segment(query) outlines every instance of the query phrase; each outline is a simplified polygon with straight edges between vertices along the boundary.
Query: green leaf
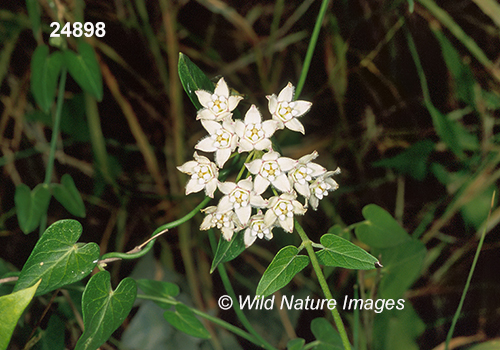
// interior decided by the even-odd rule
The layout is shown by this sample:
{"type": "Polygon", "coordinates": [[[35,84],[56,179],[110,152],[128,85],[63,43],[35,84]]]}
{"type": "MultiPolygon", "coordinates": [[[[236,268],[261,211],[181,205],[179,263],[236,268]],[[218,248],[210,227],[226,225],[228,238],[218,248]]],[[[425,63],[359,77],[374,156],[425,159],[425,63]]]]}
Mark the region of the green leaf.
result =
{"type": "Polygon", "coordinates": [[[426,103],[426,106],[430,114],[433,121],[433,124],[437,134],[441,139],[450,149],[457,157],[462,158],[464,157],[463,149],[460,138],[458,134],[460,127],[456,121],[452,121],[448,116],[443,114],[435,107],[430,103],[426,103]]]}
{"type": "MultiPolygon", "coordinates": [[[[475,194],[473,198],[463,205],[461,209],[461,213],[465,221],[470,224],[475,228],[478,229],[488,217],[492,197],[494,192],[498,193],[496,186],[493,184],[480,193],[479,194],[475,194]]],[[[498,196],[495,196],[495,202],[492,208],[496,207],[497,200],[498,196]]]]}
{"type": "Polygon", "coordinates": [[[20,184],[16,188],[14,199],[18,218],[18,222],[21,229],[26,235],[36,229],[39,225],[41,218],[47,211],[51,196],[49,186],[44,184],[39,184],[31,191],[29,187],[24,184],[20,184]]]}
{"type": "Polygon", "coordinates": [[[32,27],[32,31],[35,37],[40,28],[41,18],[41,11],[40,6],[38,0],[26,0],[26,5],[28,13],[32,27]]]}
{"type": "MultiPolygon", "coordinates": [[[[139,288],[147,295],[156,297],[169,299],[173,301],[175,297],[179,295],[180,291],[178,286],[172,283],[147,279],[138,279],[137,282],[139,288]]],[[[171,304],[169,303],[160,302],[155,300],[155,302],[161,307],[165,309],[170,308],[171,304]]]]}
{"type": "MultiPolygon", "coordinates": [[[[381,312],[376,314],[373,326],[373,349],[408,350],[418,350],[420,348],[416,340],[425,331],[425,324],[417,314],[410,303],[406,301],[403,309],[399,310],[395,308],[381,312]]],[[[396,307],[400,305],[396,304],[396,307]]]]}
{"type": "Polygon", "coordinates": [[[239,256],[245,249],[244,236],[243,231],[241,231],[232,236],[231,242],[221,237],[219,240],[216,252],[212,264],[210,272],[211,274],[215,270],[220,263],[227,262],[232,260],[239,256]]]}
{"type": "Polygon", "coordinates": [[[416,143],[401,153],[391,158],[384,159],[373,163],[373,167],[382,167],[391,168],[402,174],[410,175],[417,180],[422,181],[427,174],[427,168],[428,159],[434,148],[434,143],[430,140],[426,139],[416,143]]]}
{"type": "Polygon", "coordinates": [[[305,344],[305,340],[302,338],[294,338],[296,339],[291,339],[287,344],[287,350],[302,350],[305,344]]]}
{"type": "Polygon", "coordinates": [[[64,350],[65,346],[65,335],[64,328],[65,330],[65,325],[63,321],[57,314],[53,314],[50,318],[48,325],[46,329],[42,331],[41,339],[37,344],[35,348],[37,350],[64,350]]]}
{"type": "Polygon", "coordinates": [[[185,333],[195,337],[206,339],[210,339],[210,334],[203,325],[196,317],[192,311],[188,307],[180,303],[175,306],[175,312],[173,311],[167,310],[164,314],[165,319],[174,327],[179,330],[185,333]]]}
{"type": "Polygon", "coordinates": [[[0,328],[0,350],[4,350],[7,349],[10,339],[19,319],[28,305],[31,301],[41,281],[39,280],[34,285],[28,288],[0,297],[0,313],[1,317],[0,328]]]}
{"type": "Polygon", "coordinates": [[[321,343],[312,349],[319,350],[334,350],[338,349],[340,350],[344,349],[342,341],[339,334],[325,318],[320,317],[314,319],[311,323],[311,330],[316,339],[321,342],[321,343]]]}
{"type": "Polygon", "coordinates": [[[101,101],[103,96],[103,86],[102,77],[99,64],[97,60],[96,55],[92,46],[81,40],[78,44],[78,55],[74,52],[70,50],[64,50],[64,58],[69,72],[75,80],[84,91],[89,93],[99,101],[101,101]]]}
{"type": "Polygon", "coordinates": [[[458,52],[441,30],[430,26],[441,47],[441,50],[444,60],[449,71],[453,77],[453,83],[457,98],[461,101],[466,103],[471,106],[475,106],[475,98],[474,87],[476,83],[474,76],[469,66],[463,63],[462,59],[458,52]]]}
{"type": "Polygon", "coordinates": [[[415,240],[409,240],[397,246],[380,250],[381,256],[381,260],[384,266],[382,270],[382,279],[379,288],[379,297],[382,299],[397,299],[412,285],[419,276],[422,268],[424,259],[426,255],[426,247],[421,241],[415,240]]]}
{"type": "Polygon", "coordinates": [[[327,266],[341,267],[343,268],[364,270],[376,268],[377,259],[366,251],[347,240],[333,234],[325,234],[319,239],[324,248],[316,252],[315,252],[320,264],[327,266]]]}
{"type": "Polygon", "coordinates": [[[88,275],[95,266],[98,260],[100,252],[98,244],[92,243],[85,244],[81,243],[75,243],[82,233],[82,227],[80,223],[74,220],[60,220],[48,227],[35,246],[23,268],[13,291],[17,291],[32,286],[42,277],[42,281],[37,291],[36,295],[42,295],[63,286],[79,281],[88,275]]]}
{"type": "Polygon", "coordinates": [[[309,257],[302,255],[298,255],[298,249],[294,246],[286,246],[278,252],[264,273],[257,287],[256,294],[257,295],[265,297],[284,287],[291,281],[294,276],[306,267],[309,263],[309,257]]]}
{"type": "Polygon", "coordinates": [[[178,70],[179,77],[186,93],[197,110],[203,108],[199,102],[197,95],[196,96],[195,91],[200,90],[204,90],[208,91],[213,92],[215,87],[212,81],[204,74],[202,70],[191,61],[187,56],[182,53],[179,53],[178,70]]]}
{"type": "Polygon", "coordinates": [[[362,213],[366,220],[358,225],[357,225],[355,230],[357,238],[362,242],[374,248],[386,248],[398,245],[410,239],[410,237],[394,218],[386,211],[382,208],[374,204],[369,204],[363,208],[362,213]]]}
{"type": "Polygon", "coordinates": [[[61,70],[63,62],[63,58],[61,52],[57,51],[50,55],[49,54],[49,47],[46,45],[41,45],[36,48],[33,54],[31,61],[31,87],[34,98],[37,103],[43,111],[48,112],[50,109],[54,101],[59,74],[61,70]]]}
{"type": "Polygon", "coordinates": [[[137,287],[135,281],[131,278],[126,278],[121,281],[116,289],[113,292],[110,282],[110,275],[108,271],[102,271],[91,277],[82,296],[83,318],[85,330],[76,345],[75,350],[94,350],[101,346],[123,322],[131,311],[134,302],[137,294],[137,287]]]}
{"type": "Polygon", "coordinates": [[[72,178],[69,174],[64,174],[61,179],[61,184],[51,184],[52,189],[55,199],[61,203],[65,209],[69,211],[73,215],[83,218],[86,215],[85,206],[82,199],[80,194],[72,178]]]}

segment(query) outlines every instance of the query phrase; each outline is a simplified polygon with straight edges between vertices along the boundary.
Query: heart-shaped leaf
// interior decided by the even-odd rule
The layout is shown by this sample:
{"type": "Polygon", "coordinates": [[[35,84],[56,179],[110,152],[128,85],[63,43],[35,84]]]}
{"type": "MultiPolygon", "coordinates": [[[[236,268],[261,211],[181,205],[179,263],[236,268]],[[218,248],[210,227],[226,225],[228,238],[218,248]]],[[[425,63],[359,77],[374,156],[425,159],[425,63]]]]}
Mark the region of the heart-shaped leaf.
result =
{"type": "Polygon", "coordinates": [[[195,316],[193,312],[185,305],[180,303],[175,306],[175,312],[173,311],[167,310],[164,314],[165,319],[173,326],[179,330],[187,334],[191,335],[195,337],[206,339],[210,338],[210,334],[199,320],[195,316]]]}
{"type": "Polygon", "coordinates": [[[316,338],[320,343],[312,349],[319,350],[339,350],[344,349],[341,338],[338,333],[332,326],[325,318],[320,317],[314,319],[311,323],[311,330],[316,338]]]}
{"type": "Polygon", "coordinates": [[[0,313],[1,317],[0,328],[0,350],[7,349],[10,339],[19,319],[32,299],[40,283],[39,279],[32,287],[20,290],[16,292],[0,297],[0,313]]]}
{"type": "Polygon", "coordinates": [[[88,275],[92,271],[98,260],[100,252],[99,247],[96,243],[76,243],[82,232],[82,227],[80,223],[74,220],[60,220],[48,227],[37,243],[24,266],[14,289],[16,291],[33,286],[41,277],[42,281],[35,295],[42,295],[63,286],[79,281],[88,275]]]}
{"type": "Polygon", "coordinates": [[[320,263],[326,266],[332,266],[350,269],[356,269],[360,270],[371,269],[377,267],[378,260],[373,256],[361,248],[352,243],[351,242],[333,234],[326,234],[321,237],[320,241],[324,248],[316,252],[316,254],[320,263]]]}
{"type": "Polygon", "coordinates": [[[379,297],[382,299],[397,299],[413,284],[420,274],[426,253],[426,247],[421,241],[415,240],[409,240],[397,246],[380,250],[381,254],[381,260],[384,266],[382,270],[382,279],[379,288],[379,297]]]}
{"type": "Polygon", "coordinates": [[[61,179],[61,184],[51,184],[53,194],[57,201],[61,203],[65,209],[69,211],[71,214],[82,218],[86,216],[85,206],[82,199],[80,194],[76,187],[74,182],[72,178],[69,174],[64,174],[61,179]]]}
{"type": "Polygon", "coordinates": [[[131,278],[126,278],[121,281],[117,288],[113,291],[110,283],[110,275],[108,271],[101,271],[95,275],[89,280],[82,297],[82,301],[83,317],[85,330],[76,345],[75,350],[94,350],[101,346],[123,322],[130,312],[137,295],[137,289],[136,282],[131,278]]]}
{"type": "Polygon", "coordinates": [[[213,92],[215,87],[212,81],[205,75],[201,69],[190,60],[187,56],[182,53],[179,53],[178,70],[179,77],[186,93],[197,110],[201,109],[202,107],[195,92],[195,91],[200,90],[204,90],[208,91],[213,92]]]}
{"type": "Polygon", "coordinates": [[[234,235],[230,241],[225,240],[227,239],[220,238],[215,255],[210,272],[211,273],[216,269],[219,264],[225,262],[230,261],[234,259],[240,255],[245,249],[243,230],[234,235]]]}
{"type": "Polygon", "coordinates": [[[358,239],[362,242],[374,248],[386,248],[398,245],[410,239],[410,237],[407,233],[391,215],[382,208],[374,204],[369,204],[363,208],[362,213],[366,220],[366,221],[356,226],[355,232],[358,239]]]}
{"type": "Polygon", "coordinates": [[[305,340],[302,338],[295,338],[288,341],[287,346],[287,350],[301,350],[303,349],[305,344],[305,340]]]}
{"type": "Polygon", "coordinates": [[[51,196],[49,186],[44,184],[39,184],[31,191],[29,187],[25,184],[21,184],[16,187],[15,197],[14,198],[19,226],[26,235],[36,229],[39,225],[41,218],[47,211],[51,196]]]}
{"type": "MultiPolygon", "coordinates": [[[[175,284],[167,282],[147,279],[138,279],[137,282],[139,288],[147,295],[156,297],[168,299],[174,301],[176,296],[178,296],[180,292],[179,287],[175,284]]],[[[158,305],[163,308],[166,309],[171,307],[171,303],[167,303],[155,300],[158,305]]]]}
{"type": "Polygon", "coordinates": [[[31,87],[34,98],[37,103],[43,111],[48,112],[50,109],[54,101],[59,74],[61,70],[63,62],[63,58],[61,52],[57,51],[50,55],[49,54],[49,47],[46,45],[39,45],[33,54],[31,62],[31,87]]]}
{"type": "Polygon", "coordinates": [[[267,268],[257,286],[256,295],[263,296],[267,296],[284,287],[291,281],[294,276],[306,267],[309,263],[309,257],[304,255],[298,255],[298,249],[294,246],[286,246],[279,251],[273,259],[269,266],[267,268]]]}
{"type": "Polygon", "coordinates": [[[103,86],[102,77],[99,64],[97,60],[96,55],[92,46],[84,41],[80,41],[78,44],[78,54],[70,50],[64,50],[64,57],[68,71],[82,89],[95,97],[99,101],[101,101],[103,96],[103,86]]]}

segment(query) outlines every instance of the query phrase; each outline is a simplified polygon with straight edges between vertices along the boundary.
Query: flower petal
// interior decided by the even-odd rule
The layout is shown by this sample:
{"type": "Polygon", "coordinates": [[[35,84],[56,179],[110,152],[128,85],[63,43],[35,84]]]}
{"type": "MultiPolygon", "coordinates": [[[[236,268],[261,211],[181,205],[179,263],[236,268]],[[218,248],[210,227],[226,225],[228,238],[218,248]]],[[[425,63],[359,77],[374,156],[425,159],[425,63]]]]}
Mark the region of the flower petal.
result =
{"type": "Polygon", "coordinates": [[[224,79],[223,76],[222,79],[221,77],[215,87],[214,94],[215,94],[219,96],[225,96],[227,99],[229,96],[229,90],[227,84],[224,79]]]}
{"type": "Polygon", "coordinates": [[[299,100],[293,102],[295,103],[293,110],[296,111],[297,114],[294,113],[295,118],[296,117],[301,116],[306,113],[308,112],[312,105],[312,103],[307,101],[299,100]]]}
{"type": "Polygon", "coordinates": [[[272,136],[278,127],[278,122],[274,120],[267,120],[262,123],[262,128],[264,131],[266,137],[268,137],[272,136]]]}
{"type": "Polygon", "coordinates": [[[244,122],[240,120],[236,120],[234,125],[235,133],[241,138],[245,137],[244,136],[245,128],[246,127],[244,122]]]}
{"type": "Polygon", "coordinates": [[[237,106],[239,103],[239,101],[243,100],[243,97],[241,96],[229,96],[228,101],[228,107],[229,111],[233,111],[237,106]]]}
{"type": "Polygon", "coordinates": [[[210,135],[215,134],[218,130],[222,129],[222,125],[219,123],[215,121],[209,120],[201,120],[201,123],[210,135]]]}
{"type": "Polygon", "coordinates": [[[290,192],[292,189],[290,183],[287,176],[283,173],[276,177],[276,178],[272,183],[274,187],[275,187],[282,192],[290,192]]]}
{"type": "Polygon", "coordinates": [[[223,182],[218,184],[218,187],[221,192],[227,195],[228,194],[234,190],[237,186],[236,183],[232,182],[223,182]]]}
{"type": "Polygon", "coordinates": [[[191,193],[195,193],[201,191],[205,186],[206,185],[202,183],[200,184],[197,179],[191,179],[187,182],[186,187],[186,195],[188,195],[191,193]]]}
{"type": "Polygon", "coordinates": [[[279,223],[282,228],[286,231],[292,233],[293,231],[294,226],[294,222],[293,217],[286,216],[285,220],[279,220],[279,223]]]}
{"type": "Polygon", "coordinates": [[[251,214],[251,206],[247,205],[248,206],[237,208],[239,209],[235,209],[235,212],[241,224],[246,225],[248,222],[250,218],[251,214]]]}
{"type": "Polygon", "coordinates": [[[274,94],[266,96],[267,100],[268,98],[268,108],[271,114],[273,114],[276,112],[277,108],[278,102],[277,98],[275,94],[274,94]]]}
{"type": "Polygon", "coordinates": [[[293,159],[286,157],[281,157],[277,159],[277,163],[278,163],[282,171],[288,171],[295,167],[295,166],[297,163],[297,161],[293,159]]]}
{"type": "Polygon", "coordinates": [[[214,197],[214,193],[217,187],[218,180],[215,178],[214,178],[206,184],[205,192],[208,197],[212,198],[214,197]]]}
{"type": "Polygon", "coordinates": [[[190,175],[193,173],[194,167],[198,166],[198,162],[192,160],[190,161],[189,161],[180,166],[177,166],[177,169],[182,172],[190,175]]]}
{"type": "Polygon", "coordinates": [[[259,195],[261,194],[266,190],[269,185],[269,181],[263,177],[259,174],[255,177],[254,184],[254,190],[257,195],[259,195]]]}
{"type": "Polygon", "coordinates": [[[246,249],[247,248],[252,245],[255,241],[256,240],[256,236],[252,235],[250,227],[245,230],[244,237],[244,241],[246,249]]]}
{"type": "Polygon", "coordinates": [[[217,212],[220,213],[225,213],[232,209],[233,207],[233,203],[230,202],[229,197],[228,195],[222,197],[217,206],[217,212]]]}
{"type": "Polygon", "coordinates": [[[267,210],[264,216],[264,224],[268,227],[269,227],[273,226],[276,221],[277,217],[273,210],[272,209],[268,209],[270,210],[267,210]]]}
{"type": "Polygon", "coordinates": [[[198,110],[196,119],[199,120],[215,120],[216,118],[216,117],[208,108],[205,108],[198,110]]]}
{"type": "Polygon", "coordinates": [[[195,93],[197,96],[200,103],[203,107],[207,108],[209,107],[208,103],[212,101],[211,95],[213,95],[209,92],[204,90],[199,90],[195,91],[195,93]]]}
{"type": "Polygon", "coordinates": [[[214,140],[209,136],[208,136],[199,141],[198,144],[196,144],[194,148],[205,152],[213,152],[217,151],[217,147],[214,146],[214,140]]]}
{"type": "Polygon", "coordinates": [[[222,149],[218,149],[215,153],[215,158],[216,164],[220,167],[218,168],[223,168],[224,165],[227,160],[228,160],[232,153],[231,148],[224,148],[222,149]]]}
{"type": "Polygon", "coordinates": [[[255,159],[255,160],[249,163],[245,163],[245,165],[250,173],[255,174],[259,173],[260,169],[262,165],[262,159],[255,159]]]}
{"type": "Polygon", "coordinates": [[[282,89],[277,98],[277,99],[280,103],[282,101],[286,101],[288,102],[292,101],[294,94],[295,87],[289,82],[286,87],[282,89]]]}
{"type": "Polygon", "coordinates": [[[289,129],[293,131],[300,132],[303,134],[305,134],[305,130],[302,124],[298,119],[294,118],[292,119],[291,119],[287,122],[286,122],[285,126],[289,129]]]}
{"type": "Polygon", "coordinates": [[[244,121],[246,125],[251,124],[256,124],[261,123],[262,119],[261,115],[257,108],[253,103],[245,115],[244,121]]]}
{"type": "MultiPolygon", "coordinates": [[[[242,139],[239,140],[238,147],[239,147],[238,152],[240,153],[245,152],[249,152],[253,150],[254,149],[254,145],[247,140],[242,138],[242,139]]],[[[257,149],[256,147],[255,149],[257,149]]]]}
{"type": "MultiPolygon", "coordinates": [[[[272,144],[270,140],[266,138],[259,141],[254,145],[252,145],[255,150],[257,150],[261,151],[266,149],[270,149],[270,148],[272,144]]],[[[241,141],[240,142],[241,144],[241,141]]]]}

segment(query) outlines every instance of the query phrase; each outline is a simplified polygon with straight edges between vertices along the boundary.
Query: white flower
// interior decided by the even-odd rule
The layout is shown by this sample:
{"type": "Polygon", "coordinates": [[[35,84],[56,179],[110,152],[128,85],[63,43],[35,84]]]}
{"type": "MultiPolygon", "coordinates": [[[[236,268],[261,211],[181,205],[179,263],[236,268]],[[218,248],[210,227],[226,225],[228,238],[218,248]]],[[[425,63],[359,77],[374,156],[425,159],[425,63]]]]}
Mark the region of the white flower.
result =
{"type": "Polygon", "coordinates": [[[291,193],[284,193],[279,196],[275,196],[270,198],[267,210],[264,219],[265,226],[272,226],[278,221],[279,225],[286,231],[293,232],[294,222],[294,215],[303,215],[307,211],[300,202],[296,200],[296,196],[291,193]]]}
{"type": "Polygon", "coordinates": [[[197,114],[197,119],[215,120],[219,121],[231,116],[231,112],[235,109],[239,102],[244,97],[238,96],[230,95],[229,89],[223,77],[218,82],[213,93],[203,90],[199,90],[195,91],[200,103],[204,108],[199,110],[197,114]]]}
{"type": "Polygon", "coordinates": [[[337,182],[330,177],[334,175],[340,174],[340,168],[338,168],[334,171],[330,171],[318,177],[310,186],[310,193],[309,202],[314,210],[318,210],[317,209],[319,202],[323,197],[328,195],[328,191],[332,191],[336,190],[339,186],[337,182]]]}
{"type": "Polygon", "coordinates": [[[308,112],[312,104],[311,102],[301,100],[293,101],[294,91],[294,87],[290,82],[281,92],[277,96],[274,94],[266,96],[269,101],[269,110],[272,114],[272,118],[279,122],[279,127],[281,128],[286,127],[291,130],[300,132],[305,135],[305,131],[303,126],[297,118],[308,112]]]}
{"type": "Polygon", "coordinates": [[[266,207],[267,203],[261,196],[256,194],[253,190],[253,183],[250,177],[246,179],[240,180],[237,184],[233,182],[229,182],[219,183],[219,190],[226,195],[220,199],[218,206],[218,212],[225,212],[230,210],[234,210],[240,222],[244,225],[248,223],[251,213],[252,206],[255,207],[262,208],[266,207]]]}
{"type": "Polygon", "coordinates": [[[271,146],[271,141],[268,139],[273,135],[277,128],[278,122],[273,120],[269,120],[262,122],[262,117],[255,105],[252,105],[245,115],[244,121],[238,120],[235,121],[235,130],[240,139],[239,140],[239,152],[249,152],[253,150],[260,150],[269,149],[271,146]]]}
{"type": "Polygon", "coordinates": [[[201,225],[200,226],[200,230],[207,230],[211,228],[216,227],[220,229],[223,236],[227,241],[230,241],[235,231],[239,231],[243,228],[236,215],[233,211],[228,211],[224,213],[219,213],[216,206],[211,206],[201,210],[203,211],[206,215],[201,225]]]}
{"type": "Polygon", "coordinates": [[[293,185],[297,192],[306,198],[309,198],[310,194],[309,183],[314,178],[318,177],[326,172],[325,168],[315,163],[310,162],[318,156],[318,152],[314,151],[313,153],[304,156],[300,158],[294,168],[288,172],[288,176],[293,185]]]}
{"type": "Polygon", "coordinates": [[[234,124],[229,120],[224,120],[221,125],[220,123],[210,120],[202,120],[202,124],[210,135],[199,141],[195,148],[196,149],[206,152],[215,152],[215,161],[220,168],[222,168],[227,160],[228,160],[231,154],[235,149],[237,145],[237,137],[234,131],[234,124]]]}
{"type": "Polygon", "coordinates": [[[272,151],[263,155],[261,159],[257,159],[249,163],[244,163],[249,172],[256,175],[254,185],[254,189],[257,194],[261,194],[266,190],[270,183],[275,187],[282,192],[290,192],[292,189],[290,182],[285,173],[294,167],[296,161],[290,158],[280,157],[280,153],[272,151]]]}
{"type": "Polygon", "coordinates": [[[267,241],[273,238],[272,229],[274,227],[265,225],[264,220],[264,216],[260,209],[257,214],[251,217],[247,228],[244,233],[244,241],[246,248],[253,244],[257,237],[260,239],[265,238],[267,241]]]}
{"type": "Polygon", "coordinates": [[[217,187],[218,179],[218,170],[215,164],[211,162],[208,158],[199,155],[195,152],[193,156],[195,160],[189,161],[182,165],[177,167],[178,170],[191,176],[191,177],[186,186],[186,195],[205,189],[206,195],[212,198],[217,187]]]}

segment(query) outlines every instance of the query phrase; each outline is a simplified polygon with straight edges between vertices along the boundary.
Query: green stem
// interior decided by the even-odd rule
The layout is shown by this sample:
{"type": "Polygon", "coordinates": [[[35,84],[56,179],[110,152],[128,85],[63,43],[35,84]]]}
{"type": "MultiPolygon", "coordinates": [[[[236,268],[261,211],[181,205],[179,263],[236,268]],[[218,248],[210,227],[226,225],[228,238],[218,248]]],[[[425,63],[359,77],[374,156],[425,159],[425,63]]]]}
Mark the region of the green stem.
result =
{"type": "MultiPolygon", "coordinates": [[[[159,227],[155,230],[151,236],[155,235],[162,231],[176,227],[186,222],[196,215],[199,211],[205,207],[211,199],[210,197],[206,197],[203,201],[191,211],[183,217],[179,219],[163,225],[159,227]]],[[[108,253],[102,256],[101,259],[102,260],[110,258],[120,258],[126,260],[134,259],[139,258],[145,255],[151,249],[154,244],[155,240],[151,240],[141,251],[131,254],[126,253],[114,252],[108,253]]]]}
{"type": "MultiPolygon", "coordinates": [[[[238,318],[244,327],[259,341],[254,343],[266,349],[273,350],[277,350],[258,334],[248,320],[243,312],[239,306],[238,300],[230,281],[225,268],[223,264],[219,264],[217,268],[226,291],[233,301],[233,308],[238,318]]],[[[212,247],[215,254],[215,238],[212,230],[209,230],[209,236],[212,247]]]]}
{"type": "MultiPolygon", "coordinates": [[[[457,309],[453,318],[452,323],[447,335],[445,345],[445,350],[449,350],[449,344],[453,335],[454,330],[462,309],[465,298],[470,285],[471,280],[481,251],[486,233],[486,229],[488,225],[486,224],[483,232],[479,241],[468,277],[457,309]]],[[[489,213],[487,218],[486,223],[488,223],[491,215],[491,210],[494,204],[494,199],[495,193],[493,193],[493,197],[491,201],[491,205],[489,213]]]]}
{"type": "Polygon", "coordinates": [[[295,99],[297,99],[301,92],[303,88],[308,72],[315,49],[317,42],[322,23],[328,6],[329,0],[323,0],[313,31],[306,54],[304,61],[303,67],[297,85],[295,93],[295,99]]]}
{"type": "MultiPolygon", "coordinates": [[[[48,161],[46,170],[45,175],[44,183],[47,187],[50,185],[53,172],[54,165],[55,159],[55,154],[57,146],[57,141],[59,133],[60,125],[62,117],[62,108],[64,101],[64,97],[65,87],[67,75],[67,70],[64,65],[61,72],[61,77],[59,83],[59,88],[56,107],[56,112],[54,124],[52,129],[51,142],[48,161]]],[[[40,221],[39,232],[40,237],[45,230],[47,225],[47,214],[45,213],[42,217],[40,221]]]]}
{"type": "MultiPolygon", "coordinates": [[[[310,240],[305,232],[296,219],[295,221],[295,227],[299,235],[302,240],[302,243],[308,253],[310,259],[320,285],[324,294],[327,299],[333,299],[333,297],[330,290],[323,273],[318,261],[312,245],[313,242],[310,240]]],[[[340,336],[345,350],[351,350],[351,346],[342,320],[337,308],[331,310],[334,321],[340,336]]]]}

